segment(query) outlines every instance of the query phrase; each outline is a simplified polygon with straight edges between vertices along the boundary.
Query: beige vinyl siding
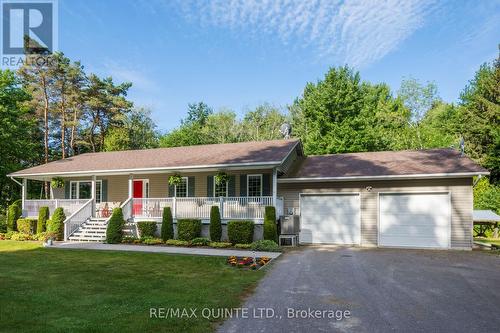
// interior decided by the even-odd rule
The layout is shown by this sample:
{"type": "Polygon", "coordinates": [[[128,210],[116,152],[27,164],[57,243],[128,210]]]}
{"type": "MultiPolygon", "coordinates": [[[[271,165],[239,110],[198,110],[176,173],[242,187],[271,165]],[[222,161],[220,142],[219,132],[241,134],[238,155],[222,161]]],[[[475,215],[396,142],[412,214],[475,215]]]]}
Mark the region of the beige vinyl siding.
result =
{"type": "Polygon", "coordinates": [[[296,214],[300,214],[299,207],[299,193],[360,193],[361,199],[361,246],[377,246],[378,240],[378,193],[383,192],[449,192],[451,196],[451,248],[472,248],[472,209],[473,205],[472,188],[472,178],[458,178],[456,179],[412,180],[378,181],[346,182],[297,183],[292,184],[278,183],[278,195],[284,198],[284,210],[294,209],[296,214]],[[371,192],[366,190],[366,186],[372,186],[371,192]]]}
{"type": "MultiPolygon", "coordinates": [[[[108,181],[107,192],[107,201],[122,202],[128,198],[128,182],[129,176],[123,175],[107,176],[97,177],[97,179],[105,179],[108,181]]],[[[149,179],[149,198],[162,198],[172,196],[168,192],[168,177],[173,173],[164,173],[160,174],[141,174],[133,175],[134,179],[149,179]]],[[[190,177],[195,177],[195,197],[207,197],[207,176],[216,174],[216,172],[201,172],[199,173],[180,173],[181,176],[190,177]]],[[[260,169],[258,170],[251,170],[231,171],[227,173],[235,176],[235,195],[240,196],[240,174],[268,174],[272,175],[272,169],[260,169]]],[[[63,199],[65,195],[64,189],[59,189],[54,192],[56,198],[63,199]]],[[[71,178],[65,178],[65,181],[82,180],[91,180],[91,177],[75,177],[71,178]]],[[[272,194],[272,180],[270,185],[272,194]]]]}

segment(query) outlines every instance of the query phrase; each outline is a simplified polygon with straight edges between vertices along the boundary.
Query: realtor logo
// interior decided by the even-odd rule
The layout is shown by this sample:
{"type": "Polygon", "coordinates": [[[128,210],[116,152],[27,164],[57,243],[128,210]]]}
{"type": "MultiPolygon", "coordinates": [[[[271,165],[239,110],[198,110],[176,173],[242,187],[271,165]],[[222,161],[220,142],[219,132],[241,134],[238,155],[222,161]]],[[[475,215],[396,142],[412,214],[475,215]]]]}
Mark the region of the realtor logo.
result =
{"type": "Polygon", "coordinates": [[[2,66],[14,65],[11,63],[17,58],[22,60],[22,56],[35,55],[49,55],[57,50],[57,0],[1,0],[2,53],[2,66]]]}

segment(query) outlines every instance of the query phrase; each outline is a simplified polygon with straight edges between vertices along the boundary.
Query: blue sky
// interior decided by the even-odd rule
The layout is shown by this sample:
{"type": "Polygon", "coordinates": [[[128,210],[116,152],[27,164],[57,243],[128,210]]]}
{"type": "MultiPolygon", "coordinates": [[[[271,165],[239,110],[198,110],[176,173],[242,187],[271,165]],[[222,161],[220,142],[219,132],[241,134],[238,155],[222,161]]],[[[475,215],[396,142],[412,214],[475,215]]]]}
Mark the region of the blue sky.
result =
{"type": "Polygon", "coordinates": [[[229,108],[241,114],[248,109],[265,102],[284,107],[301,94],[306,82],[314,82],[323,77],[329,67],[347,64],[359,70],[363,79],[372,82],[387,82],[395,92],[404,77],[412,76],[422,81],[436,81],[442,99],[452,102],[457,100],[460,92],[482,63],[493,60],[497,56],[500,39],[500,0],[466,1],[395,0],[381,1],[297,1],[287,0],[251,1],[134,0],[59,0],[59,49],[73,60],[81,60],[87,70],[103,76],[111,75],[117,82],[130,81],[134,83],[129,96],[137,106],[151,107],[154,119],[162,130],[169,130],[178,125],[190,102],[204,101],[215,109],[229,108]]]}

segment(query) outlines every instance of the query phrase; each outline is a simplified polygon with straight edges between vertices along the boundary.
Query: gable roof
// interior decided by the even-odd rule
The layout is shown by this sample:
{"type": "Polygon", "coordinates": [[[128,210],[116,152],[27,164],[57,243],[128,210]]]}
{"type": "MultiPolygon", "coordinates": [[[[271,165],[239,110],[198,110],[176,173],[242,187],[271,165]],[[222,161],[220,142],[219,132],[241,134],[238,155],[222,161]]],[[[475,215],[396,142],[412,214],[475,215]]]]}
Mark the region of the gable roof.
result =
{"type": "Polygon", "coordinates": [[[272,140],[266,141],[203,145],[167,148],[93,153],[87,153],[67,158],[15,172],[9,175],[13,177],[32,176],[92,173],[104,173],[152,171],[211,168],[257,166],[279,166],[289,154],[301,142],[297,140],[272,140]]]}
{"type": "Polygon", "coordinates": [[[336,179],[343,180],[347,179],[380,178],[386,177],[391,178],[429,177],[433,176],[438,177],[448,176],[490,174],[487,170],[477,164],[469,158],[452,149],[432,149],[430,150],[403,151],[368,152],[327,155],[308,156],[298,163],[294,169],[281,180],[285,182],[294,180],[298,181],[303,180],[336,179]]]}

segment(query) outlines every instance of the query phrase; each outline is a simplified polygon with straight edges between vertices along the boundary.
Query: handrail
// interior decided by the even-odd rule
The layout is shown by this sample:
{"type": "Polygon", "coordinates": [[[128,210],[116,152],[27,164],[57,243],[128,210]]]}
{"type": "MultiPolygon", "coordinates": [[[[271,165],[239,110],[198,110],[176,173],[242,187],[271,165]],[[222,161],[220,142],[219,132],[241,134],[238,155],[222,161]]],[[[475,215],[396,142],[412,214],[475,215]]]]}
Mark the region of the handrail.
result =
{"type": "MultiPolygon", "coordinates": [[[[131,202],[132,198],[133,197],[130,197],[122,203],[119,208],[121,208],[123,211],[123,208],[131,202]]],[[[109,217],[105,220],[105,224],[106,226],[109,222],[112,216],[112,212],[109,217]]],[[[124,215],[124,220],[128,220],[129,219],[125,217],[125,213],[124,215]]]]}
{"type": "Polygon", "coordinates": [[[65,219],[64,224],[64,240],[66,241],[68,238],[70,236],[89,218],[93,215],[92,214],[93,199],[90,199],[83,205],[67,218],[65,219]],[[76,219],[84,209],[88,208],[89,204],[90,206],[90,213],[84,216],[81,220],[77,221],[75,225],[71,225],[74,219],[76,219]]]}
{"type": "Polygon", "coordinates": [[[83,209],[90,203],[94,200],[92,199],[89,200],[77,210],[75,212],[65,219],[64,223],[65,223],[77,214],[83,209]]]}

